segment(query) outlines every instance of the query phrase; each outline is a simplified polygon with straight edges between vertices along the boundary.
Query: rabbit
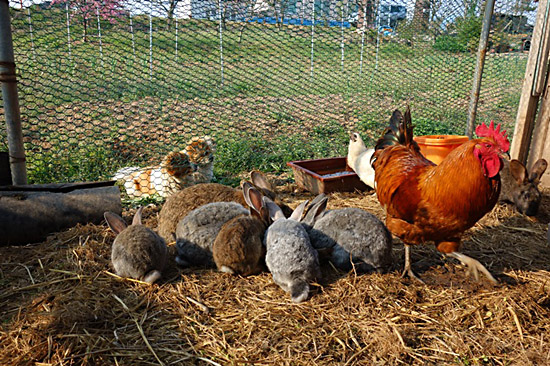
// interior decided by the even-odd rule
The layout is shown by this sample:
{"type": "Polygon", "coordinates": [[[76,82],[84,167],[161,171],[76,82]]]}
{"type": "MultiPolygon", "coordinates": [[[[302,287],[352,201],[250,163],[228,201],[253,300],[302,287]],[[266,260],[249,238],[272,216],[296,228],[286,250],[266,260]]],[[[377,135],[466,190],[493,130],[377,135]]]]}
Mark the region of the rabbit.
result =
{"type": "Polygon", "coordinates": [[[321,277],[318,254],[311,245],[308,234],[302,224],[298,221],[303,213],[307,200],[297,207],[288,219],[285,219],[283,212],[275,203],[265,196],[264,201],[269,211],[270,217],[274,221],[267,229],[264,240],[266,248],[266,255],[265,260],[267,267],[272,274],[274,282],[280,286],[285,292],[290,293],[293,302],[298,303],[305,301],[309,294],[309,283],[321,277]]]}
{"type": "Polygon", "coordinates": [[[541,158],[535,162],[529,174],[525,166],[519,161],[514,159],[510,161],[503,159],[503,168],[500,173],[501,179],[501,192],[499,198],[500,202],[508,202],[513,204],[519,212],[528,216],[536,216],[542,197],[538,187],[540,179],[546,170],[548,164],[546,160],[541,158]]]}
{"type": "Polygon", "coordinates": [[[165,241],[157,234],[152,230],[141,224],[142,206],[136,212],[133,219],[132,225],[128,226],[124,220],[116,214],[108,211],[104,213],[105,220],[112,231],[117,235],[112,246],[111,260],[116,273],[122,277],[127,277],[137,279],[151,284],[161,278],[161,273],[165,267],[167,260],[167,247],[165,241]]]}
{"type": "Polygon", "coordinates": [[[240,215],[248,215],[249,211],[240,204],[235,202],[214,202],[202,206],[192,211],[179,222],[176,229],[176,245],[177,253],[176,262],[183,267],[198,266],[215,267],[212,255],[212,248],[215,240],[220,230],[224,224],[233,218],[240,215]]]}
{"type": "MultiPolygon", "coordinates": [[[[217,202],[236,202],[246,206],[242,191],[225,185],[214,183],[204,183],[195,185],[182,190],[169,197],[164,204],[159,214],[158,233],[169,242],[174,240],[174,235],[178,222],[186,216],[190,211],[208,203],[217,202]]],[[[282,208],[284,213],[289,215],[293,212],[289,207],[277,199],[275,191],[272,185],[263,174],[254,170],[251,174],[252,183],[261,193],[277,203],[282,208]]]]}
{"type": "Polygon", "coordinates": [[[212,250],[214,260],[218,269],[223,272],[234,274],[239,274],[245,276],[260,273],[263,269],[263,263],[265,256],[265,248],[263,245],[264,234],[269,224],[269,212],[262,198],[262,194],[257,190],[248,182],[243,182],[242,187],[243,195],[250,208],[250,215],[240,215],[230,220],[224,224],[214,242],[212,250]]]}
{"type": "Polygon", "coordinates": [[[383,272],[389,269],[392,263],[392,237],[385,225],[374,215],[360,208],[350,207],[325,211],[328,198],[322,193],[313,200],[302,221],[309,234],[312,245],[316,250],[324,250],[331,248],[330,260],[337,268],[347,271],[351,269],[353,265],[357,264],[359,270],[364,272],[371,271],[383,272]]]}

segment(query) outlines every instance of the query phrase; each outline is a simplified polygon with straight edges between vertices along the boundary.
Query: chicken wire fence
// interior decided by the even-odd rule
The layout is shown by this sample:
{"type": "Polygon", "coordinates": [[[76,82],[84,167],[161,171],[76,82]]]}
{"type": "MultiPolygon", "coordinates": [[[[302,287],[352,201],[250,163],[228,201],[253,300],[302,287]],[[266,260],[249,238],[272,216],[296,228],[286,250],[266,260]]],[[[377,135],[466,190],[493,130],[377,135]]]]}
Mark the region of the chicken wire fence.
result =
{"type": "MultiPolygon", "coordinates": [[[[10,4],[22,123],[30,183],[101,180],[135,172],[134,167],[161,166],[170,152],[184,150],[193,139],[199,163],[186,160],[179,174],[186,174],[213,161],[213,176],[205,172],[206,180],[225,181],[251,169],[278,172],[287,171],[287,161],[346,155],[350,131],[357,131],[371,147],[395,108],[411,107],[416,134],[464,134],[485,3],[475,0],[346,0],[342,1],[302,0],[156,0],[152,1],[96,0],[58,0],[41,2],[22,0],[10,4]]],[[[478,107],[477,122],[494,120],[513,130],[537,3],[523,0],[508,0],[496,2],[478,107]]],[[[7,146],[4,123],[0,128],[0,150],[7,146]]]]}

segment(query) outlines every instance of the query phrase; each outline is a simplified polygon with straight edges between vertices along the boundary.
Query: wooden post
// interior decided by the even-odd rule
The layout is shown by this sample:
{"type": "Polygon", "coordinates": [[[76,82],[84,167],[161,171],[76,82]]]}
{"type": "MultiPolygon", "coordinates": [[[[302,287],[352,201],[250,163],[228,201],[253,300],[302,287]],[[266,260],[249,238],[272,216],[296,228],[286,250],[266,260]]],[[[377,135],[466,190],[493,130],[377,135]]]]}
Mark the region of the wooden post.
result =
{"type": "Polygon", "coordinates": [[[548,24],[549,14],[549,0],[540,0],[538,6],[537,16],[530,49],[522,91],[510,153],[511,157],[526,163],[529,151],[534,124],[535,114],[546,76],[548,58],[550,34],[550,25],[548,24]]]}
{"type": "MultiPolygon", "coordinates": [[[[539,110],[537,117],[533,134],[531,146],[529,152],[527,166],[529,170],[538,159],[543,158],[550,162],[550,85],[548,82],[548,78],[546,78],[546,82],[539,110]]],[[[541,179],[541,185],[545,187],[550,187],[550,172],[546,172],[541,179]]]]}
{"type": "Polygon", "coordinates": [[[103,220],[104,211],[111,211],[121,215],[122,209],[119,188],[112,182],[98,182],[96,183],[86,183],[14,186],[0,187],[0,246],[29,244],[43,240],[50,234],[74,226],[78,223],[86,224],[90,222],[98,224],[103,220]]]}
{"type": "Polygon", "coordinates": [[[468,113],[467,128],[466,135],[471,139],[473,135],[475,122],[477,113],[477,109],[483,73],[486,56],[491,24],[492,15],[494,10],[495,0],[487,0],[485,8],[481,34],[479,43],[473,84],[471,93],[468,113]]]}

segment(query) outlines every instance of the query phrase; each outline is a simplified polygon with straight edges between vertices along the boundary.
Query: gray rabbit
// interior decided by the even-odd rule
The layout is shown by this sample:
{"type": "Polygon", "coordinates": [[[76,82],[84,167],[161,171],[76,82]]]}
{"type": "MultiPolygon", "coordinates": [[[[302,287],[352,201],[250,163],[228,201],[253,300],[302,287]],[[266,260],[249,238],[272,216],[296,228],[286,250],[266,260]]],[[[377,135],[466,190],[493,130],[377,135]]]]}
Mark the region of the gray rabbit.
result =
{"type": "Polygon", "coordinates": [[[268,228],[265,234],[266,257],[265,262],[273,277],[274,282],[280,286],[285,292],[290,293],[293,302],[299,303],[305,301],[309,294],[309,283],[321,277],[318,255],[311,245],[308,234],[302,224],[298,221],[303,214],[307,201],[304,202],[296,208],[287,220],[282,211],[273,201],[264,196],[264,201],[271,217],[274,221],[268,228]]]}
{"type": "Polygon", "coordinates": [[[105,212],[104,217],[112,231],[117,235],[112,246],[111,260],[116,273],[122,277],[127,277],[141,280],[148,283],[153,283],[159,279],[167,261],[167,247],[165,241],[157,234],[152,230],[142,225],[141,219],[142,211],[142,206],[136,212],[133,219],[132,225],[128,226],[124,220],[119,216],[111,212],[105,212]]]}
{"type": "Polygon", "coordinates": [[[540,179],[546,170],[548,164],[545,159],[540,159],[535,162],[531,169],[530,175],[524,165],[519,161],[514,159],[510,161],[504,158],[504,164],[500,174],[501,178],[501,191],[499,199],[502,202],[508,202],[514,204],[519,212],[528,216],[535,216],[538,211],[542,197],[538,187],[540,179]]]}
{"type": "Polygon", "coordinates": [[[212,255],[212,248],[215,240],[223,225],[230,220],[240,215],[248,215],[249,211],[237,202],[214,202],[199,207],[191,211],[182,219],[178,223],[176,229],[176,248],[178,253],[175,261],[180,265],[185,267],[194,266],[216,267],[212,255]]]}
{"type": "Polygon", "coordinates": [[[350,207],[325,211],[328,198],[322,193],[313,200],[302,221],[310,236],[312,246],[321,252],[331,248],[330,260],[337,267],[343,270],[350,270],[353,263],[361,271],[375,271],[382,272],[388,270],[392,263],[392,237],[384,224],[374,215],[360,208],[350,207]]]}

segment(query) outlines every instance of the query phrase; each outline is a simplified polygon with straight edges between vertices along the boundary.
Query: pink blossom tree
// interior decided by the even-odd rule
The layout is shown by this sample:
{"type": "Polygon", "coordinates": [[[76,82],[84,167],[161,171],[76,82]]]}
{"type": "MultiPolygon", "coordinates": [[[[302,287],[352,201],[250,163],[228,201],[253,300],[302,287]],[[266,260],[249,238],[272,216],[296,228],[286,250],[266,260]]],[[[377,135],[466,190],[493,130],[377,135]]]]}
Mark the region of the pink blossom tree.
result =
{"type": "Polygon", "coordinates": [[[83,26],[83,41],[87,42],[87,31],[90,21],[98,15],[103,19],[108,21],[113,24],[124,14],[123,0],[52,0],[51,5],[60,4],[67,4],[69,8],[74,10],[73,14],[77,16],[81,19],[83,26]]]}

